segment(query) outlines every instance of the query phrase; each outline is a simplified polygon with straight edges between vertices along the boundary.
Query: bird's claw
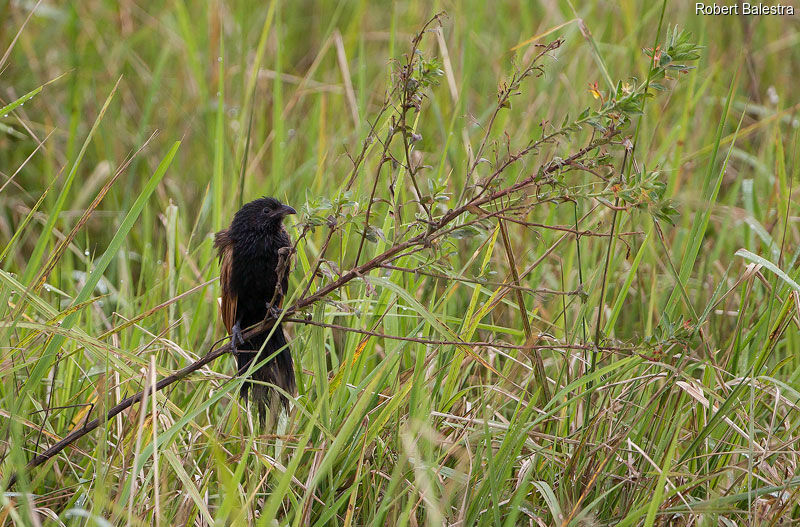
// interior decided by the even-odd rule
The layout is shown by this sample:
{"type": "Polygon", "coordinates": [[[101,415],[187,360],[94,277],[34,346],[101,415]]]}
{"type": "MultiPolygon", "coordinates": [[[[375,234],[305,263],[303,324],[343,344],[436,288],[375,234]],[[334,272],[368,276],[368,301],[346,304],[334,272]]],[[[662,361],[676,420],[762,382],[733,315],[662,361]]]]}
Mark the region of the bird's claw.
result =
{"type": "Polygon", "coordinates": [[[238,344],[244,344],[244,340],[242,335],[240,323],[236,322],[232,328],[231,337],[232,335],[231,344],[233,353],[236,354],[238,353],[238,344]]]}
{"type": "Polygon", "coordinates": [[[267,302],[267,318],[270,318],[276,320],[279,318],[283,311],[281,308],[275,306],[269,302],[267,302]]]}

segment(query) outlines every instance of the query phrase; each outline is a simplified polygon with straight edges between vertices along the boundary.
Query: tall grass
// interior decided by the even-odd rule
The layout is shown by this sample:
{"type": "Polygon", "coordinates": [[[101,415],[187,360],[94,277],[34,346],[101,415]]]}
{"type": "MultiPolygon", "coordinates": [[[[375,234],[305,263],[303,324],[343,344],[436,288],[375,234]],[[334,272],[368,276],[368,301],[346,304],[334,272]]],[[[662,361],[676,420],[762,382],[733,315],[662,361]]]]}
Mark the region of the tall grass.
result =
{"type": "Polygon", "coordinates": [[[636,2],[605,3],[371,2],[113,2],[96,0],[72,3],[12,2],[0,5],[0,81],[0,341],[1,523],[25,525],[518,525],[786,525],[798,522],[798,404],[800,397],[800,298],[798,194],[800,36],[793,17],[695,17],[693,4],[636,2]],[[577,120],[584,126],[554,137],[503,170],[493,183],[504,186],[541,172],[541,185],[502,204],[536,204],[500,221],[476,209],[450,235],[356,279],[304,310],[309,323],[288,323],[300,392],[291,416],[263,430],[240,399],[232,357],[225,356],[110,420],[39,467],[27,470],[26,463],[66,434],[203,355],[222,338],[212,233],[226,224],[242,202],[269,193],[302,211],[290,231],[298,243],[285,307],[331,283],[344,272],[426,229],[428,215],[445,215],[527,144],[577,120]],[[604,133],[587,113],[629,86],[646,86],[649,94],[622,133],[576,166],[563,161],[604,133]],[[398,79],[418,29],[442,8],[448,15],[423,35],[419,56],[431,75],[416,111],[398,111],[398,79]],[[649,55],[662,53],[677,24],[703,46],[698,59],[664,79],[653,77],[649,55]],[[547,42],[563,39],[502,105],[498,95],[547,42]]]}

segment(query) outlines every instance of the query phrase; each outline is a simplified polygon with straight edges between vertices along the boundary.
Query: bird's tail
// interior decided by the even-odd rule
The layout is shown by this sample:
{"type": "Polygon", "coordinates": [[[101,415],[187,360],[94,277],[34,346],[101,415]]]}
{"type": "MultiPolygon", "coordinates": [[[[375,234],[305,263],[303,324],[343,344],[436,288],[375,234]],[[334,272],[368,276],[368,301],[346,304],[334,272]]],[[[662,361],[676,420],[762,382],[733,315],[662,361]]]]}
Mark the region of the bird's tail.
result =
{"type": "Polygon", "coordinates": [[[296,395],[296,385],[291,354],[281,326],[277,325],[260,353],[247,351],[247,349],[260,349],[266,335],[260,338],[255,337],[247,341],[237,355],[237,365],[240,374],[245,373],[253,361],[259,363],[265,358],[275,355],[268,362],[252,372],[249,380],[242,385],[241,394],[244,399],[250,398],[251,403],[255,406],[261,421],[265,422],[266,414],[268,409],[272,417],[276,417],[282,408],[288,411],[289,399],[282,393],[271,386],[276,386],[290,395],[296,395]]]}

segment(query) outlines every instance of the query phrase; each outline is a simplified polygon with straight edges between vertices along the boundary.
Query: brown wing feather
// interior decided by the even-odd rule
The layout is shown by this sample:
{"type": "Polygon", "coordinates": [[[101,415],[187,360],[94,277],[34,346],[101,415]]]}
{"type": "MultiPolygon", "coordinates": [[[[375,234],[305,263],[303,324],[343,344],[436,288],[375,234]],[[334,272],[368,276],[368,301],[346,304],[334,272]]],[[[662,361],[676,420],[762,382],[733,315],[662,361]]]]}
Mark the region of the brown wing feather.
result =
{"type": "Polygon", "coordinates": [[[221,297],[220,305],[222,320],[227,332],[230,334],[236,321],[237,296],[231,291],[232,259],[233,246],[227,230],[222,230],[216,234],[214,244],[218,251],[221,266],[220,275],[221,297]]]}

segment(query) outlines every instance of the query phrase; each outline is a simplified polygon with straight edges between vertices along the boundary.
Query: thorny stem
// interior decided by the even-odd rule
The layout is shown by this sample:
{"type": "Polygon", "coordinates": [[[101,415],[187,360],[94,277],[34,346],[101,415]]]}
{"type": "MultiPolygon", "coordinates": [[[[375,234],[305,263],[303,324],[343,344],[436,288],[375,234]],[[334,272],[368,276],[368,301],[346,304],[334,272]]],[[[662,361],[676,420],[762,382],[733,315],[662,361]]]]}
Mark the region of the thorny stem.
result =
{"type": "MultiPolygon", "coordinates": [[[[373,140],[377,124],[390,106],[389,102],[396,88],[394,88],[387,96],[377,116],[371,125],[366,139],[363,141],[361,150],[357,158],[353,159],[353,167],[351,173],[344,190],[350,190],[354,182],[360,168],[369,150],[373,140]]],[[[305,296],[310,288],[313,278],[318,272],[323,260],[328,246],[335,232],[335,225],[330,227],[325,241],[316,260],[313,272],[309,274],[309,279],[301,296],[305,296]]],[[[361,243],[363,246],[363,237],[366,233],[366,229],[369,221],[369,215],[375,191],[373,188],[373,193],[368,204],[366,224],[361,243]]],[[[377,187],[377,181],[380,170],[379,166],[375,184],[377,187]]],[[[341,209],[341,205],[337,211],[337,217],[341,209]]],[[[359,257],[357,257],[354,265],[357,265],[359,257]]],[[[384,155],[386,150],[389,147],[384,147],[384,155]]],[[[359,247],[359,256],[361,251],[359,247]]]]}
{"type": "Polygon", "coordinates": [[[394,129],[392,129],[388,132],[383,149],[374,178],[373,186],[367,206],[364,225],[356,257],[353,264],[358,266],[370,224],[370,216],[376,193],[381,171],[384,164],[388,161],[387,154],[394,133],[394,129]]]}
{"type": "MultiPolygon", "coordinates": [[[[417,194],[417,201],[426,213],[429,221],[433,215],[424,202],[422,193],[416,180],[416,172],[413,167],[410,154],[410,138],[408,133],[407,116],[408,110],[415,107],[410,98],[411,94],[418,95],[417,88],[410,88],[420,43],[431,25],[441,20],[445,13],[440,12],[430,18],[412,40],[411,50],[406,56],[406,63],[400,68],[397,85],[400,89],[401,95],[400,100],[401,106],[398,112],[399,121],[394,123],[390,131],[389,136],[384,147],[384,154],[377,169],[379,174],[381,166],[387,159],[387,152],[392,139],[399,130],[403,138],[403,146],[406,163],[405,167],[410,177],[417,194]]],[[[369,224],[366,222],[359,250],[359,257],[369,224]]],[[[402,224],[401,207],[396,207],[397,221],[402,224]]]]}
{"type": "Polygon", "coordinates": [[[485,132],[480,145],[474,156],[472,163],[467,172],[459,201],[463,201],[467,192],[472,186],[470,182],[479,163],[481,162],[483,153],[487,144],[497,116],[502,109],[508,107],[511,98],[515,93],[522,81],[536,71],[541,71],[538,62],[542,57],[551,51],[558,48],[563,44],[563,40],[558,39],[545,46],[529,63],[525,69],[515,74],[507,85],[504,85],[498,95],[498,101],[492,114],[486,126],[485,132]]]}

